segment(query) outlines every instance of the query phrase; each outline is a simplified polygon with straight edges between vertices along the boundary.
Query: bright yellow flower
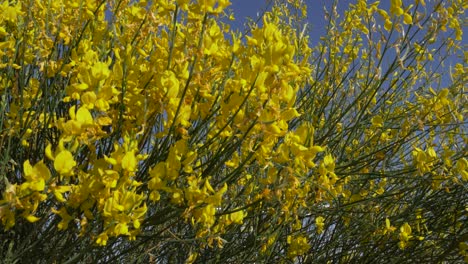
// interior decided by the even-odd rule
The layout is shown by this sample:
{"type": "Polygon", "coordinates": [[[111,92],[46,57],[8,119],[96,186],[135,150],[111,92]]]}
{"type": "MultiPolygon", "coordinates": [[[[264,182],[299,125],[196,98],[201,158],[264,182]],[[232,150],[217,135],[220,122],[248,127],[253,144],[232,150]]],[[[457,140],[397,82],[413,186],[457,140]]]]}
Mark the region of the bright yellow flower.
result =
{"type": "Polygon", "coordinates": [[[32,223],[36,222],[41,219],[33,215],[28,215],[24,217],[27,218],[25,219],[32,223]]]}
{"type": "Polygon", "coordinates": [[[18,17],[19,16],[23,15],[23,13],[21,10],[21,3],[22,2],[18,1],[15,6],[10,6],[9,3],[11,1],[4,1],[0,7],[0,16],[7,21],[11,22],[12,23],[17,23],[18,17]]]}
{"type": "Polygon", "coordinates": [[[76,165],[77,164],[73,157],[72,153],[67,150],[61,150],[55,158],[54,163],[54,167],[56,171],[60,174],[64,176],[68,176],[73,175],[73,169],[76,165]]]}
{"type": "Polygon", "coordinates": [[[77,112],[76,115],[76,119],[80,124],[81,125],[92,125],[93,123],[93,118],[91,114],[88,109],[84,107],[80,107],[77,112]]]}
{"type": "Polygon", "coordinates": [[[411,15],[407,13],[406,12],[403,16],[403,19],[405,20],[403,20],[405,24],[411,24],[413,23],[411,15]]]}
{"type": "Polygon", "coordinates": [[[137,160],[133,151],[130,151],[126,153],[122,159],[122,169],[123,169],[129,172],[133,172],[136,171],[137,167],[137,160]]]}
{"type": "Polygon", "coordinates": [[[399,237],[400,241],[398,244],[401,249],[405,249],[408,244],[409,240],[413,237],[411,235],[412,231],[411,227],[408,223],[404,223],[400,228],[400,232],[399,237]]]}
{"type": "Polygon", "coordinates": [[[98,236],[96,240],[96,244],[103,246],[105,246],[106,245],[108,240],[108,236],[106,232],[101,233],[99,236],[98,236]]]}
{"type": "Polygon", "coordinates": [[[108,64],[107,64],[103,62],[96,62],[92,68],[91,67],[92,76],[99,81],[102,80],[104,80],[108,78],[110,74],[110,70],[108,68],[108,64]]]}
{"type": "Polygon", "coordinates": [[[240,211],[235,212],[228,215],[228,219],[232,222],[236,224],[242,224],[244,219],[245,215],[243,211],[244,210],[240,210],[240,211]]]}
{"type": "Polygon", "coordinates": [[[43,191],[45,187],[45,181],[49,180],[51,175],[49,170],[45,164],[41,161],[33,166],[32,167],[29,161],[30,160],[26,160],[23,165],[24,169],[24,176],[27,181],[27,184],[30,189],[36,191],[43,191]]]}
{"type": "Polygon", "coordinates": [[[402,6],[402,0],[391,0],[390,11],[390,13],[399,16],[401,15],[405,12],[404,11],[401,6],[402,6]]]}

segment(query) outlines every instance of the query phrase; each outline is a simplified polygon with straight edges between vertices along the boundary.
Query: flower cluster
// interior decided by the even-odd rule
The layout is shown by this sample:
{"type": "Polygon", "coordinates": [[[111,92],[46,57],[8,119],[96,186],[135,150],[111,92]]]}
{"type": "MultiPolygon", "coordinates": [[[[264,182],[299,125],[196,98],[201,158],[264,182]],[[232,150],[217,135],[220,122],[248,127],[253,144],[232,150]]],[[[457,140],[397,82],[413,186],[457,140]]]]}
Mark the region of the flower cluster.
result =
{"type": "Polygon", "coordinates": [[[0,134],[1,161],[0,206],[1,236],[20,231],[31,223],[40,227],[39,241],[53,240],[56,245],[76,245],[80,250],[99,245],[116,258],[132,248],[130,240],[149,242],[143,253],[164,255],[171,263],[173,254],[181,254],[190,262],[199,257],[208,261],[221,251],[228,263],[240,251],[243,259],[256,258],[272,262],[309,255],[316,258],[349,259],[370,243],[388,243],[395,248],[422,247],[424,242],[437,244],[443,235],[463,233],[466,209],[455,203],[449,209],[450,231],[446,231],[447,218],[431,226],[425,224],[438,221],[437,210],[429,206],[430,202],[462,190],[468,179],[466,153],[466,136],[463,132],[466,98],[461,91],[467,70],[462,63],[455,64],[450,85],[436,89],[430,62],[460,51],[462,32],[458,19],[466,7],[461,1],[433,2],[419,0],[405,7],[402,0],[392,0],[388,12],[379,2],[357,1],[342,15],[334,8],[327,14],[329,25],[327,34],[315,48],[310,45],[304,20],[308,11],[303,1],[279,1],[244,33],[231,29],[226,20],[234,18],[228,0],[143,0],[23,1],[4,1],[0,6],[0,134]],[[448,45],[447,54],[442,53],[441,43],[448,45]],[[328,244],[338,248],[332,255],[328,244]],[[391,223],[400,226],[398,235],[391,223]],[[445,31],[453,32],[454,36],[444,36],[445,31]]]}

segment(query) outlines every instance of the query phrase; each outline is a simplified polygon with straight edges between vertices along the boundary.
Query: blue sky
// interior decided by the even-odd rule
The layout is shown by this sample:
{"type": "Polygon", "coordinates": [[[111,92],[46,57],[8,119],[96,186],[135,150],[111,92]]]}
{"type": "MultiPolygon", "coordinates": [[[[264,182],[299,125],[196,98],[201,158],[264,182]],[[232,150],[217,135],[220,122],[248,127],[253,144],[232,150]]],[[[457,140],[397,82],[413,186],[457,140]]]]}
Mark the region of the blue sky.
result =
{"type": "MultiPolygon", "coordinates": [[[[308,9],[310,37],[311,44],[315,45],[319,40],[320,36],[324,36],[326,32],[326,22],[324,18],[324,5],[329,10],[333,2],[332,0],[303,0],[308,4],[308,9]]],[[[256,18],[257,12],[261,12],[267,5],[268,0],[231,0],[231,4],[230,8],[233,9],[236,19],[232,24],[233,27],[241,29],[247,17],[256,18]]],[[[338,11],[341,15],[347,9],[350,3],[355,3],[355,0],[342,0],[338,6],[338,11]]],[[[379,7],[389,10],[390,1],[381,1],[379,7]]],[[[467,27],[463,27],[464,35],[468,34],[467,27]]],[[[465,37],[462,43],[466,45],[466,41],[467,37],[465,37]]]]}
{"type": "MultiPolygon", "coordinates": [[[[330,0],[303,0],[307,3],[308,21],[309,38],[309,42],[312,47],[318,44],[320,37],[326,35],[326,27],[327,23],[324,17],[324,8],[326,6],[329,11],[334,1],[330,0]]],[[[233,22],[229,22],[233,28],[241,30],[244,28],[243,24],[247,21],[247,17],[256,18],[258,13],[265,9],[269,0],[231,0],[231,5],[230,7],[233,11],[236,20],[233,22]]],[[[357,0],[342,0],[338,6],[338,12],[341,16],[348,8],[350,3],[355,3],[357,0]]],[[[452,56],[445,60],[446,66],[453,65],[457,62],[462,62],[459,58],[452,56]]],[[[464,35],[462,45],[467,45],[468,33],[467,27],[463,27],[463,33],[464,35]]],[[[381,1],[379,7],[388,10],[390,6],[390,1],[386,0],[387,1],[381,1]]],[[[443,84],[447,84],[450,83],[449,74],[445,74],[443,77],[443,84]]],[[[403,1],[407,4],[408,4],[408,1],[403,1]]],[[[428,2],[428,7],[430,6],[430,2],[428,2]]]]}
{"type": "MultiPolygon", "coordinates": [[[[331,7],[332,1],[328,0],[305,0],[308,2],[315,2],[312,4],[308,4],[309,27],[310,33],[310,38],[311,44],[315,45],[319,40],[320,36],[324,36],[326,32],[325,25],[326,27],[326,22],[324,18],[323,6],[331,7]]],[[[246,17],[257,18],[257,13],[262,11],[267,5],[267,0],[232,0],[230,8],[233,9],[236,20],[232,25],[235,28],[241,29],[243,24],[247,21],[246,17]]],[[[344,3],[343,8],[345,8],[349,5],[345,4],[344,3]]]]}

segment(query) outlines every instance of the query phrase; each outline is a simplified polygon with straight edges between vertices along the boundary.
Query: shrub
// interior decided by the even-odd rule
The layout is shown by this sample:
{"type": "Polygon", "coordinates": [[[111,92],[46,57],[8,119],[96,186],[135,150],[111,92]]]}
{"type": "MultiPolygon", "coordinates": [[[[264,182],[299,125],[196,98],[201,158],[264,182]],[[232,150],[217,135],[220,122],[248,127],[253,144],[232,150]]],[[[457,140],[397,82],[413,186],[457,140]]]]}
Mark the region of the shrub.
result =
{"type": "Polygon", "coordinates": [[[276,1],[257,23],[251,22],[242,33],[229,28],[229,0],[205,1],[54,0],[50,1],[4,1],[0,8],[0,109],[1,183],[0,220],[1,256],[9,262],[144,262],[171,263],[318,262],[411,262],[458,261],[467,256],[467,218],[466,101],[466,54],[461,46],[462,32],[460,21],[466,7],[463,1],[414,1],[411,5],[392,0],[389,8],[377,2],[357,1],[343,13],[337,12],[337,1],[327,12],[327,33],[315,47],[309,44],[307,10],[303,1],[276,1]]]}

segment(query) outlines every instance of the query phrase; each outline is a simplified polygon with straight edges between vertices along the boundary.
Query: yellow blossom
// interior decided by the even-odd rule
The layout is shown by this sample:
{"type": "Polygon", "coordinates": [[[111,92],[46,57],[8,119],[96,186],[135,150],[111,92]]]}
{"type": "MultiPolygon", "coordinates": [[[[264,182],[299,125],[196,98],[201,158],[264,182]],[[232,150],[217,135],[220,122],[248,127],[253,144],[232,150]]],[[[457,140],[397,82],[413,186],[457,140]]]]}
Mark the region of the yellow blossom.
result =
{"type": "Polygon", "coordinates": [[[67,150],[63,150],[59,152],[55,158],[54,163],[54,167],[56,171],[60,174],[64,176],[68,176],[73,175],[73,169],[76,165],[77,164],[73,157],[72,153],[67,150]]]}
{"type": "Polygon", "coordinates": [[[137,160],[132,150],[131,152],[127,152],[122,159],[122,168],[127,171],[132,172],[136,171],[137,164],[137,160]]]}
{"type": "Polygon", "coordinates": [[[324,218],[322,216],[318,216],[317,218],[316,216],[315,222],[317,230],[316,228],[316,230],[318,234],[321,234],[323,232],[325,223],[324,222],[324,218]]]}
{"type": "Polygon", "coordinates": [[[29,160],[26,160],[23,165],[24,169],[24,176],[27,181],[28,186],[31,190],[38,191],[42,191],[44,190],[46,181],[50,179],[50,172],[46,165],[41,161],[33,166],[30,165],[29,160]]]}

